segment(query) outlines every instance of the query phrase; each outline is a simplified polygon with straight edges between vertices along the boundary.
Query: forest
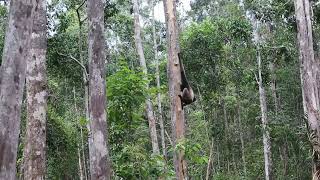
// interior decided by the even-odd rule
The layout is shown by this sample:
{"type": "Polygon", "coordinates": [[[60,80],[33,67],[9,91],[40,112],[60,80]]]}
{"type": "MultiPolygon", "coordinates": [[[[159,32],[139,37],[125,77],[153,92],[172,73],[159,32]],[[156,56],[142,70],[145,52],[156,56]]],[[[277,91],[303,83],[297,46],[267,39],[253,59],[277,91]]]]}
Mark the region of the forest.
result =
{"type": "Polygon", "coordinates": [[[0,180],[147,180],[152,179],[205,180],[320,180],[320,0],[314,0],[18,0],[0,0],[0,180]]]}

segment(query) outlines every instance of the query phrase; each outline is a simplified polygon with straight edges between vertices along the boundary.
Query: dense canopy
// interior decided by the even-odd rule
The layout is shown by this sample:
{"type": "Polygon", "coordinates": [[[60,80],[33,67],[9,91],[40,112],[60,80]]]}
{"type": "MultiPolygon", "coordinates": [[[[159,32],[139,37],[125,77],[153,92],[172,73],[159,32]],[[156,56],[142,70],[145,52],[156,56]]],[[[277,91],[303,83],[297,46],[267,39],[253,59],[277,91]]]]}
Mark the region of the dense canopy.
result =
{"type": "Polygon", "coordinates": [[[320,0],[312,0],[130,0],[49,0],[3,0],[0,4],[0,179],[93,179],[213,179],[217,180],[236,179],[320,179],[320,49],[320,0]],[[189,102],[184,99],[186,90],[196,98],[189,102]]]}

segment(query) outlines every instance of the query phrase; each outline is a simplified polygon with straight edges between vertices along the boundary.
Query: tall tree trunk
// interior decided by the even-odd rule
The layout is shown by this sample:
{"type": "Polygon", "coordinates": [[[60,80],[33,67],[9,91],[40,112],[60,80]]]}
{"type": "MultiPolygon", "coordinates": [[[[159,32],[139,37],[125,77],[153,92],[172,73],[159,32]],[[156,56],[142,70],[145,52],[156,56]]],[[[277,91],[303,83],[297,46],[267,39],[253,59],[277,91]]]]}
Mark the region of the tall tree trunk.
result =
{"type": "MultiPolygon", "coordinates": [[[[181,84],[181,74],[179,61],[178,56],[179,49],[178,38],[178,29],[176,15],[176,0],[164,0],[164,6],[166,22],[167,30],[168,53],[168,70],[169,84],[169,88],[171,107],[171,118],[173,138],[174,147],[184,139],[185,135],[185,125],[184,112],[182,108],[181,100],[179,96],[181,92],[180,86],[181,84]]],[[[177,179],[182,180],[187,179],[187,164],[184,157],[184,152],[177,150],[173,153],[174,165],[177,179]]]]}
{"type": "MultiPolygon", "coordinates": [[[[78,151],[79,167],[79,172],[80,180],[83,180],[85,172],[85,170],[81,170],[84,168],[82,168],[83,164],[85,166],[84,160],[85,161],[84,151],[82,151],[83,153],[83,162],[82,160],[81,151],[79,143],[78,144],[78,151]]],[[[76,100],[76,94],[75,87],[73,87],[74,103],[74,107],[76,115],[76,118],[80,118],[78,116],[78,110],[76,100]]],[[[83,135],[82,126],[81,124],[79,125],[80,129],[81,148],[84,149],[83,144],[83,135]]]]}
{"type": "Polygon", "coordinates": [[[258,75],[259,95],[261,114],[262,125],[263,135],[264,157],[265,165],[265,172],[266,180],[272,180],[273,178],[272,169],[272,165],[271,146],[271,141],[270,134],[268,129],[268,125],[267,108],[266,98],[265,91],[263,84],[261,69],[262,69],[261,64],[261,57],[259,48],[257,53],[258,69],[258,75]]]}
{"type": "Polygon", "coordinates": [[[156,78],[157,88],[159,92],[157,93],[158,109],[159,116],[160,132],[161,136],[162,152],[164,157],[166,158],[166,151],[165,134],[164,123],[162,115],[162,110],[161,97],[160,88],[161,90],[160,83],[160,78],[159,61],[158,54],[156,36],[157,38],[156,31],[155,16],[154,7],[155,5],[153,0],[151,8],[152,8],[152,22],[153,28],[152,26],[153,38],[153,47],[156,64],[156,78]]]}
{"type": "Polygon", "coordinates": [[[212,138],[211,143],[210,149],[209,158],[207,165],[206,174],[206,178],[204,179],[209,180],[211,173],[211,169],[213,168],[212,165],[214,149],[214,138],[212,138]]]}
{"type": "MultiPolygon", "coordinates": [[[[141,33],[139,15],[139,7],[138,0],[133,0],[134,21],[135,41],[136,48],[139,56],[140,65],[145,75],[146,80],[147,78],[147,68],[145,60],[144,54],[141,37],[141,33]]],[[[150,99],[149,95],[146,100],[146,106],[148,120],[149,124],[149,128],[152,146],[153,152],[155,154],[159,154],[159,149],[157,137],[156,126],[156,121],[154,116],[152,104],[150,100],[150,99]]],[[[147,89],[149,89],[149,84],[147,84],[147,89]]]]}
{"type": "Polygon", "coordinates": [[[286,138],[285,140],[281,146],[279,148],[281,161],[283,162],[283,178],[286,179],[287,179],[288,173],[288,157],[289,159],[288,154],[288,144],[286,138]]]}
{"type": "Polygon", "coordinates": [[[272,163],[271,146],[271,142],[270,133],[268,127],[268,123],[269,123],[267,115],[267,106],[265,90],[263,85],[262,72],[261,58],[260,47],[260,38],[261,40],[260,33],[260,21],[258,21],[253,15],[252,23],[254,27],[253,31],[257,54],[258,76],[256,80],[259,87],[259,96],[261,115],[262,126],[263,136],[264,159],[265,171],[265,179],[268,180],[273,180],[272,163]]]}
{"type": "Polygon", "coordinates": [[[243,131],[244,131],[242,126],[241,115],[241,110],[240,97],[239,97],[237,110],[238,118],[238,124],[240,125],[238,125],[240,133],[241,150],[241,155],[243,166],[243,170],[245,178],[247,173],[246,168],[246,164],[245,151],[245,147],[244,138],[243,131]]]}
{"type": "Polygon", "coordinates": [[[21,108],[26,72],[26,65],[31,37],[35,7],[40,4],[34,0],[29,1],[19,0],[12,0],[10,4],[9,18],[2,58],[2,63],[0,73],[0,179],[13,180],[15,179],[16,171],[16,162],[18,142],[20,127],[20,122],[21,108]]]}
{"type": "Polygon", "coordinates": [[[77,147],[78,153],[78,157],[79,171],[79,176],[80,180],[83,180],[83,173],[82,166],[81,155],[79,146],[80,146],[78,143],[78,149],[77,147]]]}
{"type": "Polygon", "coordinates": [[[225,125],[224,130],[224,138],[225,150],[226,152],[224,156],[225,158],[228,174],[230,171],[230,162],[229,162],[230,160],[228,156],[230,155],[230,152],[228,144],[229,144],[229,125],[228,121],[226,105],[224,101],[222,106],[223,110],[223,113],[224,127],[225,125]]]}
{"type": "Polygon", "coordinates": [[[320,132],[319,115],[318,88],[316,85],[315,71],[318,69],[318,64],[315,59],[313,47],[312,26],[310,13],[311,13],[310,5],[308,0],[295,0],[295,11],[297,23],[298,33],[297,37],[298,37],[300,66],[300,71],[302,88],[303,102],[304,112],[306,116],[308,122],[309,134],[309,138],[311,142],[314,151],[313,156],[313,177],[319,180],[320,162],[320,132]]]}
{"type": "Polygon", "coordinates": [[[276,84],[276,78],[275,69],[276,67],[274,62],[272,60],[269,64],[270,71],[271,77],[270,87],[271,89],[272,95],[274,102],[275,113],[278,114],[279,108],[279,104],[277,95],[276,84]]]}
{"type": "Polygon", "coordinates": [[[88,37],[88,46],[89,68],[89,108],[90,130],[90,135],[93,141],[89,144],[90,166],[91,180],[104,179],[111,179],[111,166],[110,162],[108,149],[107,145],[108,140],[107,135],[106,104],[106,92],[105,69],[105,49],[104,26],[104,11],[105,1],[101,0],[89,0],[87,4],[89,32],[88,37]]]}
{"type": "MultiPolygon", "coordinates": [[[[78,47],[80,63],[83,65],[84,65],[83,53],[82,44],[83,46],[82,37],[82,27],[83,21],[82,23],[80,12],[80,8],[84,5],[86,1],[83,1],[77,9],[76,8],[77,13],[79,29],[78,38],[78,47]]],[[[82,69],[82,76],[84,88],[84,96],[85,114],[86,120],[89,120],[89,96],[88,92],[89,92],[88,88],[89,83],[88,82],[88,73],[86,69],[82,69]]],[[[84,176],[86,180],[88,178],[87,173],[87,169],[84,144],[83,139],[83,137],[81,137],[81,142],[83,162],[83,166],[84,176]]],[[[91,136],[88,136],[88,144],[92,143],[92,139],[91,136]]],[[[91,125],[87,124],[87,129],[89,133],[90,131],[90,126],[91,125]]],[[[82,136],[82,125],[80,129],[82,136]]]]}
{"type": "Polygon", "coordinates": [[[30,54],[27,60],[27,75],[26,79],[27,95],[27,115],[26,136],[24,150],[24,179],[44,179],[46,172],[46,127],[47,93],[46,62],[47,41],[46,34],[46,25],[47,21],[46,16],[46,1],[39,0],[34,16],[34,24],[33,26],[30,54]]]}

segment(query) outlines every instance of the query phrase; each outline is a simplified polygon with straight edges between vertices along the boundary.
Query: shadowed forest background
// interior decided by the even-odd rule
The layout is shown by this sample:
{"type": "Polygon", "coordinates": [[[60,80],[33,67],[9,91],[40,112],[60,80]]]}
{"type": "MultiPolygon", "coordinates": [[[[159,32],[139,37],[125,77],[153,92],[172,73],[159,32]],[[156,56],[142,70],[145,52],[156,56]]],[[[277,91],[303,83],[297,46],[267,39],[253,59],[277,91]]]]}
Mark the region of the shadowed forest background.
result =
{"type": "MultiPolygon", "coordinates": [[[[95,13],[101,12],[90,8],[86,1],[78,0],[52,0],[45,2],[46,26],[46,67],[46,81],[40,88],[46,89],[47,99],[44,135],[45,147],[42,176],[46,179],[96,179],[91,176],[89,147],[90,137],[90,119],[97,114],[91,110],[94,105],[106,110],[106,124],[99,126],[106,135],[107,159],[105,163],[110,165],[107,170],[114,179],[179,179],[175,154],[182,155],[187,165],[187,178],[194,179],[234,180],[239,179],[270,179],[288,180],[319,179],[320,138],[319,97],[320,80],[319,76],[320,14],[320,1],[316,0],[207,0],[164,0],[177,5],[176,11],[178,40],[178,44],[172,44],[167,32],[170,19],[164,20],[163,2],[156,0],[107,0],[103,8],[103,27],[102,36],[94,36],[95,31],[88,28],[96,21],[95,13]],[[197,99],[193,104],[183,107],[185,132],[182,139],[175,137],[172,115],[171,86],[170,63],[178,57],[167,53],[171,46],[177,46],[180,52],[187,77],[197,99]],[[101,73],[102,86],[95,86],[94,81],[95,65],[90,64],[89,59],[96,58],[95,51],[103,51],[100,57],[106,57],[104,66],[100,67],[101,73]],[[99,106],[100,101],[93,99],[91,87],[106,88],[106,102],[104,107],[99,106]],[[299,6],[301,2],[310,6],[310,12],[300,18],[299,6]],[[104,36],[100,48],[91,48],[99,38],[104,36]],[[302,19],[306,18],[306,26],[311,28],[304,28],[302,19]],[[308,70],[312,71],[312,79],[308,78],[308,70]],[[315,109],[310,108],[315,100],[317,105],[315,109]],[[312,47],[309,40],[302,38],[311,36],[312,47]],[[316,121],[311,120],[314,111],[316,121]],[[307,59],[312,56],[313,60],[307,59]]],[[[26,138],[28,117],[27,108],[30,104],[27,98],[28,80],[29,71],[27,66],[27,82],[21,106],[21,119],[16,162],[16,179],[29,179],[23,174],[28,170],[26,145],[33,137],[26,138]]],[[[9,2],[0,2],[0,56],[4,54],[5,37],[9,19],[9,2]]],[[[3,174],[7,170],[0,157],[1,170],[3,174]]],[[[0,141],[4,141],[5,134],[1,134],[0,141]]],[[[0,81],[0,88],[4,88],[3,81],[0,81]]],[[[2,62],[9,58],[3,56],[2,62]]],[[[2,154],[3,159],[10,156],[2,154]]],[[[9,177],[0,173],[0,177],[9,177]]],[[[103,1],[95,0],[91,4],[98,2],[103,1]]],[[[10,0],[16,2],[21,0],[10,0]]]]}

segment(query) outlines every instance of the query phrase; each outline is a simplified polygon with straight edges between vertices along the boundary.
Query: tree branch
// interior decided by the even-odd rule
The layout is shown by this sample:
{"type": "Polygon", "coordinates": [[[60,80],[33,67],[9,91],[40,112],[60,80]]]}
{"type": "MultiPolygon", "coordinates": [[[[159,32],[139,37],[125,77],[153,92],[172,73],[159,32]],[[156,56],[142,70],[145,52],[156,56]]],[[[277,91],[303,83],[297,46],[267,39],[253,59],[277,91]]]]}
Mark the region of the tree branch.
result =
{"type": "Polygon", "coordinates": [[[72,60],[79,64],[85,73],[86,79],[87,82],[88,80],[88,78],[89,76],[86,68],[81,62],[71,55],[69,55],[57,52],[58,55],[71,58],[72,60]]]}
{"type": "Polygon", "coordinates": [[[78,18],[79,26],[81,26],[81,24],[88,18],[86,17],[85,19],[81,20],[81,16],[79,11],[81,7],[85,4],[86,0],[84,0],[76,9],[77,16],[78,18]]]}
{"type": "Polygon", "coordinates": [[[77,7],[76,11],[77,11],[85,4],[86,0],[85,0],[77,7]]]}
{"type": "Polygon", "coordinates": [[[165,129],[165,134],[166,134],[168,139],[171,146],[173,146],[173,143],[170,136],[166,130],[165,129]]]}

